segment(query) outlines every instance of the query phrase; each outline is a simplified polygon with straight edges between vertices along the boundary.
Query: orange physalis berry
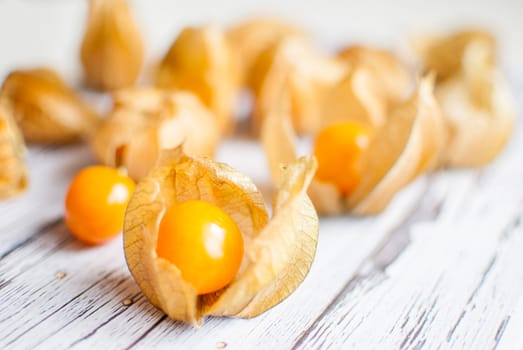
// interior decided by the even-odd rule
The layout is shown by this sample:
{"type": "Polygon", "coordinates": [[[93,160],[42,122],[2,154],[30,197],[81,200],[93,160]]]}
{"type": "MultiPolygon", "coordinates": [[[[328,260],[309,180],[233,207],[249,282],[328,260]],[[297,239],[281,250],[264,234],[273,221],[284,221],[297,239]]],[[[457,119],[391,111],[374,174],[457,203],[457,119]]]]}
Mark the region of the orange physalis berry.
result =
{"type": "Polygon", "coordinates": [[[208,202],[200,200],[192,200],[176,204],[168,209],[161,220],[157,242],[157,255],[171,262],[181,271],[182,277],[196,289],[198,294],[204,294],[216,291],[226,286],[237,273],[242,261],[244,248],[242,235],[237,225],[227,213],[217,206],[208,202]]]}
{"type": "Polygon", "coordinates": [[[322,130],[317,137],[315,142],[314,153],[318,161],[318,166],[316,178],[321,181],[333,184],[339,189],[342,194],[346,195],[350,194],[359,183],[361,178],[361,172],[359,168],[359,162],[361,155],[367,147],[370,139],[370,130],[363,125],[353,122],[341,122],[329,126],[322,130]]]}
{"type": "Polygon", "coordinates": [[[117,236],[122,230],[125,210],[135,185],[133,180],[113,168],[102,166],[91,166],[80,171],[73,179],[68,189],[65,201],[65,222],[72,234],[82,241],[89,244],[100,244],[117,236]]]}

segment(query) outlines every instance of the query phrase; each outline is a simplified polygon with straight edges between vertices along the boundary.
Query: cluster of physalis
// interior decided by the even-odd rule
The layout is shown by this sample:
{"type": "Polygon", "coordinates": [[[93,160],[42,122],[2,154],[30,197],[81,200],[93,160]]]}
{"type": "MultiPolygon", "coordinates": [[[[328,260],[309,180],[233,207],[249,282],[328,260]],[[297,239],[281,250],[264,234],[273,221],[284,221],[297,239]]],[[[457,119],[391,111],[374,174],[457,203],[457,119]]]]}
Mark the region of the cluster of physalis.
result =
{"type": "Polygon", "coordinates": [[[421,174],[446,166],[477,167],[490,162],[506,144],[515,117],[511,96],[496,66],[494,38],[477,30],[444,37],[421,38],[413,43],[419,65],[407,65],[389,51],[354,45],[329,56],[314,49],[306,32],[291,25],[273,20],[253,20],[225,30],[213,26],[183,29],[155,71],[153,86],[133,87],[142,68],[144,45],[126,0],[91,0],[86,33],[80,50],[86,83],[95,89],[112,92],[114,106],[104,120],[49,68],[12,72],[3,83],[0,95],[0,197],[9,197],[25,189],[27,182],[24,142],[67,143],[88,138],[96,157],[103,165],[85,168],[72,180],[65,201],[65,221],[71,232],[85,243],[98,244],[115,237],[123,230],[125,253],[129,269],[149,300],[171,317],[198,325],[205,315],[253,317],[274,306],[293,292],[307,274],[315,253],[318,231],[318,214],[379,214],[402,188],[421,174]],[[277,189],[270,219],[264,199],[251,180],[229,166],[211,160],[222,135],[233,133],[235,104],[239,91],[247,89],[254,97],[251,122],[253,135],[260,136],[277,189]],[[295,142],[297,136],[315,140],[308,156],[297,158],[295,142]]]}

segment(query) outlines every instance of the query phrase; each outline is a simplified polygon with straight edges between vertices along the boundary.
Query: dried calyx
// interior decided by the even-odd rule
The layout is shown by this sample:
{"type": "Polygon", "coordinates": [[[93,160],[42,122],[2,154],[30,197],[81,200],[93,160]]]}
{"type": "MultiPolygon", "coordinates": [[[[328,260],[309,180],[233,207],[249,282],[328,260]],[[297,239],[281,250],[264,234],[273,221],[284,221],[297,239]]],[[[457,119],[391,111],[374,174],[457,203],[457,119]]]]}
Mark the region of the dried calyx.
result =
{"type": "Polygon", "coordinates": [[[386,50],[363,46],[354,46],[343,49],[338,53],[338,57],[348,64],[349,68],[340,82],[334,85],[328,93],[324,104],[323,113],[324,122],[323,126],[342,121],[354,121],[364,124],[373,129],[380,128],[386,122],[386,118],[395,107],[406,99],[414,86],[413,76],[405,64],[400,61],[393,53],[386,50]]]}
{"type": "Polygon", "coordinates": [[[132,85],[138,78],[144,60],[144,49],[141,35],[130,10],[127,0],[89,0],[89,12],[86,29],[81,48],[81,61],[83,66],[85,79],[88,84],[94,88],[102,90],[114,90],[132,85]]]}
{"type": "Polygon", "coordinates": [[[449,142],[443,158],[443,166],[479,167],[492,161],[504,147],[511,133],[515,117],[515,104],[507,83],[496,67],[495,39],[488,33],[476,30],[460,32],[450,36],[423,38],[416,41],[414,45],[425,68],[434,70],[438,77],[435,91],[436,97],[442,108],[449,131],[449,142]]]}
{"type": "Polygon", "coordinates": [[[293,37],[306,40],[307,36],[302,29],[283,21],[271,18],[255,18],[243,22],[229,29],[227,34],[239,59],[239,63],[241,68],[241,80],[244,85],[251,87],[259,84],[255,81],[259,78],[253,73],[255,64],[263,53],[273,45],[285,38],[293,37]]]}
{"type": "Polygon", "coordinates": [[[267,310],[280,302],[296,289],[308,272],[315,253],[318,230],[318,218],[306,191],[316,169],[315,158],[301,158],[287,165],[282,173],[279,189],[274,200],[273,217],[269,220],[262,196],[250,179],[226,165],[203,158],[194,158],[184,155],[180,148],[163,152],[160,162],[138,185],[129,204],[125,218],[124,231],[124,241],[127,263],[134,277],[149,300],[172,318],[189,322],[195,325],[201,324],[202,317],[207,315],[241,317],[253,317],[267,310]],[[184,280],[179,268],[174,264],[158,256],[156,249],[160,221],[166,210],[178,203],[182,203],[191,200],[201,200],[209,202],[223,210],[235,221],[243,236],[245,251],[242,266],[229,285],[211,294],[198,295],[194,286],[184,280]]]}
{"type": "Polygon", "coordinates": [[[215,114],[221,131],[228,132],[233,128],[233,120],[232,116],[239,88],[239,69],[233,49],[225,32],[216,27],[209,26],[196,28],[187,28],[182,31],[174,42],[158,67],[156,75],[156,86],[166,89],[187,90],[198,96],[203,103],[215,114]]]}
{"type": "Polygon", "coordinates": [[[312,48],[307,42],[295,37],[281,39],[265,50],[259,57],[253,68],[252,77],[253,83],[252,87],[255,98],[255,102],[253,114],[253,122],[255,132],[259,131],[265,116],[282,103],[282,98],[287,98],[292,123],[297,133],[302,134],[315,134],[324,124],[325,120],[323,110],[324,103],[332,87],[341,81],[347,71],[347,66],[339,59],[323,55],[312,48]]]}
{"type": "MultiPolygon", "coordinates": [[[[350,194],[346,195],[332,183],[321,182],[317,177],[312,182],[309,193],[316,208],[321,214],[337,214],[348,212],[358,215],[369,215],[381,212],[401,189],[421,174],[435,168],[439,163],[446,136],[446,132],[440,110],[433,96],[433,79],[429,77],[421,80],[415,92],[405,101],[394,108],[387,117],[383,127],[376,130],[358,163],[361,174],[361,180],[350,194]]],[[[280,164],[287,162],[296,157],[293,130],[283,108],[280,113],[273,113],[267,116],[262,131],[262,139],[273,177],[277,179],[277,170],[280,164]]]]}
{"type": "Polygon", "coordinates": [[[6,99],[11,106],[14,117],[20,128],[27,142],[54,143],[66,143],[89,137],[99,123],[99,118],[95,111],[85,104],[75,92],[67,86],[57,73],[49,69],[38,69],[13,71],[5,80],[0,93],[2,98],[6,99]]]}
{"type": "Polygon", "coordinates": [[[21,134],[14,120],[11,109],[7,102],[0,98],[0,199],[11,197],[18,194],[26,189],[27,185],[27,171],[23,159],[25,152],[24,142],[21,134]]]}
{"type": "Polygon", "coordinates": [[[92,144],[94,152],[99,160],[106,165],[126,168],[130,177],[137,180],[145,176],[154,165],[162,149],[175,147],[183,144],[183,148],[186,153],[195,156],[213,156],[215,149],[220,137],[218,125],[214,115],[203,106],[196,96],[186,92],[165,91],[154,88],[131,88],[114,93],[114,108],[93,137],[92,144]]]}

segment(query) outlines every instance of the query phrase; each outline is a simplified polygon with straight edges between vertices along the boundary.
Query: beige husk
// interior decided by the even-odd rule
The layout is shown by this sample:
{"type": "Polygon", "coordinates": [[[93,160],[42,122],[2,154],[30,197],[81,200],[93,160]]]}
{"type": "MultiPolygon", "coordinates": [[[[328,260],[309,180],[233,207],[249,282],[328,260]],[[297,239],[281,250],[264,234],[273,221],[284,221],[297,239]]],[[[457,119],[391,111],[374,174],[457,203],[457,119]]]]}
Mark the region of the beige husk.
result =
{"type": "Polygon", "coordinates": [[[25,152],[24,142],[21,134],[13,118],[11,109],[7,101],[0,98],[0,199],[8,198],[16,195],[25,190],[27,186],[27,171],[23,159],[25,152]]]}
{"type": "Polygon", "coordinates": [[[279,189],[274,202],[274,214],[270,222],[261,194],[249,178],[226,165],[203,158],[192,158],[183,154],[181,148],[163,151],[159,163],[138,185],[129,203],[124,221],[124,246],[128,266],[138,284],[150,301],[172,318],[200,325],[204,316],[213,315],[240,317],[254,317],[275,305],[288,296],[303,280],[309,269],[315,253],[318,230],[318,218],[306,192],[316,168],[316,161],[313,157],[302,158],[286,166],[282,175],[279,189]],[[209,201],[228,213],[238,225],[245,241],[245,253],[242,265],[237,275],[227,287],[210,295],[197,296],[194,288],[181,277],[181,273],[175,265],[157,256],[156,245],[159,223],[164,212],[176,203],[195,199],[209,201]]]}
{"type": "Polygon", "coordinates": [[[253,87],[253,92],[255,96],[255,104],[253,114],[253,124],[255,132],[259,131],[265,117],[280,102],[282,93],[289,99],[290,115],[294,128],[298,134],[313,134],[319,131],[325,123],[324,103],[333,86],[339,83],[347,73],[348,68],[346,64],[335,58],[324,56],[314,50],[304,41],[294,37],[290,37],[281,40],[271,46],[261,55],[253,69],[256,83],[253,87]]]}
{"type": "Polygon", "coordinates": [[[102,90],[112,90],[131,86],[138,78],[144,59],[144,47],[141,35],[132,15],[128,2],[124,0],[89,0],[89,13],[80,55],[84,71],[84,76],[87,83],[94,88],[102,90]]]}
{"type": "Polygon", "coordinates": [[[40,68],[26,71],[20,70],[10,73],[4,82],[0,95],[7,100],[12,107],[14,118],[18,124],[27,142],[52,143],[68,143],[90,136],[97,126],[100,120],[97,114],[72,91],[55,72],[49,69],[40,68]]]}
{"type": "Polygon", "coordinates": [[[414,86],[413,75],[405,64],[391,52],[381,49],[365,46],[351,46],[342,50],[338,53],[338,57],[349,63],[354,69],[364,67],[372,74],[381,95],[389,106],[393,106],[398,103],[406,99],[414,86]]]}
{"type": "Polygon", "coordinates": [[[446,141],[446,130],[441,112],[433,94],[434,77],[430,76],[422,79],[416,91],[408,100],[397,107],[388,118],[387,123],[374,136],[368,148],[361,158],[362,180],[355,190],[347,199],[348,207],[351,213],[358,215],[369,215],[376,214],[385,209],[395,194],[421,174],[435,169],[439,164],[446,141]]]}
{"type": "Polygon", "coordinates": [[[413,44],[425,68],[434,70],[438,77],[435,92],[437,100],[440,104],[448,127],[449,139],[441,165],[457,167],[480,167],[492,161],[504,147],[510,137],[515,117],[515,103],[505,80],[496,67],[496,42],[490,33],[477,30],[469,30],[446,36],[416,39],[413,44]]]}
{"type": "Polygon", "coordinates": [[[306,40],[307,34],[301,29],[283,21],[271,18],[255,18],[243,22],[229,29],[227,34],[239,58],[238,61],[241,68],[241,77],[242,85],[252,86],[258,84],[254,81],[258,78],[254,73],[253,67],[264,51],[266,51],[270,46],[284,38],[289,37],[295,37],[306,40]]]}
{"type": "MultiPolygon", "coordinates": [[[[363,153],[361,161],[362,180],[350,196],[344,198],[334,185],[314,179],[309,190],[310,197],[319,213],[331,215],[347,212],[358,215],[369,215],[378,213],[384,209],[398,191],[423,172],[433,170],[439,163],[446,136],[446,131],[440,110],[433,96],[433,79],[429,77],[421,80],[415,93],[406,101],[395,108],[382,128],[377,130],[367,150],[363,153]]],[[[262,140],[273,177],[277,180],[276,170],[280,164],[296,157],[293,131],[288,122],[288,118],[283,107],[268,116],[262,129],[262,140]]]]}
{"type": "Polygon", "coordinates": [[[227,36],[221,29],[211,26],[195,28],[187,28],[183,30],[172,45],[156,71],[156,86],[167,89],[187,90],[196,94],[207,107],[215,113],[221,132],[230,132],[233,127],[233,112],[239,89],[239,79],[240,69],[237,62],[237,58],[227,36]]]}
{"type": "Polygon", "coordinates": [[[161,149],[171,148],[183,144],[183,149],[187,154],[195,156],[207,156],[212,157],[220,137],[218,126],[214,115],[203,106],[197,97],[187,92],[180,92],[166,91],[153,88],[131,88],[117,92],[114,96],[114,106],[113,110],[96,133],[92,140],[92,147],[97,158],[104,164],[115,167],[122,166],[126,168],[130,177],[137,181],[146,175],[156,162],[161,149]]]}

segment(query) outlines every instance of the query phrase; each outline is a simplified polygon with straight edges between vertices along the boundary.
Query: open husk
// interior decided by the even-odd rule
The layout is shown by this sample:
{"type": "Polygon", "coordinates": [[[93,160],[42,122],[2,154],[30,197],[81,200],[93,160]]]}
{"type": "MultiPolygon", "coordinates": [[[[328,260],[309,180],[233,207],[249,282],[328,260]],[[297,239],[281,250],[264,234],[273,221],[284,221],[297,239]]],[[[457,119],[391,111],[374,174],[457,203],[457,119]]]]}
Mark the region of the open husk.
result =
{"type": "MultiPolygon", "coordinates": [[[[370,215],[379,213],[387,206],[396,193],[422,173],[434,169],[439,163],[446,138],[446,130],[440,110],[433,95],[433,79],[429,77],[421,80],[418,87],[412,96],[394,109],[388,117],[383,127],[377,129],[368,147],[362,154],[360,166],[362,180],[350,196],[343,196],[334,185],[313,179],[309,191],[310,197],[319,213],[331,215],[347,212],[357,215],[370,215]]],[[[283,113],[274,112],[267,116],[262,131],[262,140],[273,178],[278,179],[277,170],[280,164],[296,157],[293,130],[283,109],[283,113]]]]}
{"type": "Polygon", "coordinates": [[[486,60],[491,67],[495,66],[496,56],[496,45],[494,37],[490,33],[480,30],[466,30],[447,36],[428,36],[416,38],[411,42],[414,50],[419,57],[423,67],[427,71],[432,71],[436,73],[436,77],[438,81],[460,74],[463,67],[463,58],[471,47],[471,43],[478,43],[485,48],[486,60]]]}
{"type": "Polygon", "coordinates": [[[495,66],[495,41],[489,33],[477,31],[464,31],[448,37],[421,40],[417,42],[423,65],[429,69],[435,69],[440,78],[435,91],[437,100],[441,105],[449,130],[449,141],[443,160],[443,165],[463,167],[480,167],[492,161],[504,147],[510,137],[515,117],[515,104],[507,83],[495,66]]]}
{"type": "Polygon", "coordinates": [[[335,58],[324,56],[313,50],[305,41],[292,37],[281,40],[270,47],[261,55],[253,69],[255,75],[259,77],[253,88],[255,103],[253,115],[253,124],[255,132],[259,131],[266,115],[277,105],[281,102],[281,96],[284,95],[289,99],[290,115],[294,128],[298,134],[315,134],[325,123],[323,109],[324,103],[332,87],[341,81],[347,72],[347,65],[335,58]]]}
{"type": "Polygon", "coordinates": [[[112,90],[131,86],[138,78],[144,59],[144,47],[141,35],[131,12],[127,0],[89,0],[89,14],[80,54],[86,82],[94,88],[102,90],[112,90]]]}
{"type": "Polygon", "coordinates": [[[307,36],[303,30],[289,23],[280,20],[269,18],[255,18],[243,22],[229,29],[227,34],[239,58],[239,62],[241,69],[241,80],[243,85],[252,86],[257,84],[256,80],[260,78],[256,74],[252,74],[254,65],[260,57],[266,50],[277,42],[287,37],[295,37],[306,40],[307,36]]]}
{"type": "Polygon", "coordinates": [[[27,186],[27,171],[23,159],[25,152],[24,142],[21,134],[13,118],[12,113],[7,101],[0,99],[0,199],[8,198],[16,195],[25,190],[27,186]]]}
{"type": "Polygon", "coordinates": [[[433,77],[429,76],[422,79],[413,95],[406,101],[393,110],[384,127],[378,130],[361,158],[362,180],[355,190],[346,200],[350,212],[359,215],[365,215],[376,214],[385,209],[396,193],[420,175],[424,173],[435,169],[439,164],[446,141],[446,130],[441,111],[434,97],[433,90],[433,77]]]}
{"type": "Polygon", "coordinates": [[[1,97],[7,99],[12,107],[15,119],[19,126],[27,142],[48,143],[67,143],[88,137],[96,128],[100,120],[95,111],[85,104],[77,94],[65,84],[58,74],[49,69],[40,68],[31,70],[18,70],[9,74],[2,86],[1,97]]]}
{"type": "Polygon", "coordinates": [[[233,112],[239,88],[239,69],[235,54],[227,36],[220,28],[210,26],[195,28],[187,28],[182,31],[174,42],[158,67],[156,75],[156,85],[161,88],[170,89],[187,90],[196,94],[209,109],[216,115],[220,129],[224,132],[230,131],[233,126],[233,112]]]}
{"type": "Polygon", "coordinates": [[[200,325],[203,317],[207,315],[239,317],[253,317],[276,305],[294,291],[308,272],[315,253],[318,230],[318,220],[315,210],[306,193],[307,188],[316,169],[316,161],[313,157],[302,158],[286,166],[283,172],[278,192],[274,200],[273,217],[269,220],[262,196],[250,179],[228,166],[205,158],[192,158],[183,154],[181,148],[164,151],[158,165],[138,185],[129,203],[125,217],[124,230],[124,244],[127,263],[131,272],[143,292],[153,304],[161,309],[171,318],[200,325]],[[156,247],[159,223],[166,210],[176,203],[195,199],[205,200],[216,205],[229,214],[239,227],[245,241],[245,253],[240,271],[229,285],[215,293],[199,296],[191,285],[183,279],[179,270],[175,265],[157,256],[156,247]]]}
{"type": "Polygon", "coordinates": [[[511,134],[515,118],[515,103],[512,95],[505,81],[498,72],[493,72],[491,94],[481,103],[475,103],[470,90],[465,81],[461,79],[448,80],[436,88],[436,95],[448,122],[450,139],[444,155],[443,163],[448,166],[461,167],[478,167],[488,164],[499,154],[506,144],[511,134]]]}
{"type": "Polygon", "coordinates": [[[388,51],[364,46],[353,46],[341,50],[338,54],[338,58],[347,63],[349,68],[342,79],[330,89],[325,100],[323,108],[323,127],[333,123],[345,121],[352,121],[363,124],[372,129],[380,128],[385,123],[387,115],[400,103],[405,100],[414,86],[414,82],[408,69],[398,58],[388,51]]]}
{"type": "Polygon", "coordinates": [[[196,96],[187,92],[166,91],[154,88],[131,88],[114,93],[114,108],[92,139],[93,150],[99,161],[109,166],[117,167],[122,166],[126,168],[130,177],[137,180],[145,176],[157,161],[160,150],[175,147],[183,144],[183,148],[186,153],[195,156],[207,156],[212,157],[220,137],[218,126],[214,115],[203,106],[196,96]]]}

